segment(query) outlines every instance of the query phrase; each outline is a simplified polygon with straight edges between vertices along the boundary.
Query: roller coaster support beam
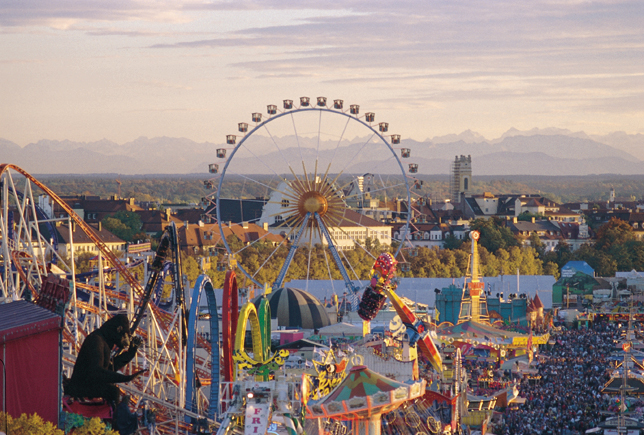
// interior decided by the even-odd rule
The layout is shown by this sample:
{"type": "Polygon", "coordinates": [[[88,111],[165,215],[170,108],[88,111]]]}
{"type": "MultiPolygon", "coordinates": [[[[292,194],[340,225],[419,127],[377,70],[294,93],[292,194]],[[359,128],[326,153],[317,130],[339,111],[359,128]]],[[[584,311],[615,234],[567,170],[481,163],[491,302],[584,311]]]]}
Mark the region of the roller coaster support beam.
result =
{"type": "Polygon", "coordinates": [[[98,248],[131,287],[135,289],[137,295],[141,295],[144,290],[136,278],[131,274],[127,270],[114,253],[98,236],[95,230],[75,213],[73,209],[54,192],[21,168],[12,164],[0,164],[0,176],[6,171],[11,169],[19,173],[24,176],[37,186],[64,210],[79,227],[86,233],[88,237],[98,248]]]}

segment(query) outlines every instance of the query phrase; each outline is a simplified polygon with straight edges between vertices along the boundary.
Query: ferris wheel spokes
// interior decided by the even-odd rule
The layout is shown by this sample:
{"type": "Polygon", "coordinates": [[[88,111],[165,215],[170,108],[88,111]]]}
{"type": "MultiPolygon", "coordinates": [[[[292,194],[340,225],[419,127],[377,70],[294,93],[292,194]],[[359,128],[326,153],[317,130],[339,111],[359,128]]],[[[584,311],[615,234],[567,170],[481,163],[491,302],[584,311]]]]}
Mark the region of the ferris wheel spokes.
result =
{"type": "MultiPolygon", "coordinates": [[[[253,127],[244,129],[242,137],[237,136],[234,150],[227,157],[218,176],[216,196],[217,219],[222,235],[226,222],[222,221],[224,197],[232,193],[241,200],[250,199],[258,189],[266,189],[267,196],[259,220],[268,231],[283,239],[267,245],[261,242],[267,238],[255,236],[242,241],[244,246],[235,244],[234,249],[223,239],[227,252],[233,254],[248,250],[238,265],[241,271],[260,288],[264,286],[262,279],[280,286],[292,279],[320,279],[319,266],[325,267],[330,277],[340,277],[348,283],[352,277],[365,279],[365,268],[350,262],[362,262],[365,257],[372,258],[377,249],[365,242],[367,238],[375,237],[389,249],[391,241],[390,230],[382,223],[392,215],[383,211],[389,206],[387,198],[409,194],[405,171],[390,143],[397,143],[393,136],[389,137],[387,123],[374,124],[375,116],[371,111],[360,116],[359,105],[350,105],[345,112],[342,100],[333,101],[332,106],[323,98],[316,100],[301,99],[299,108],[288,100],[284,100],[284,111],[273,105],[268,105],[268,116],[252,113],[253,127]],[[375,196],[367,206],[361,206],[365,192],[375,196]],[[372,176],[367,187],[363,176],[350,173],[368,173],[372,176]],[[352,183],[362,192],[343,190],[352,183]],[[399,175],[397,180],[391,180],[384,175],[392,172],[399,175]],[[376,211],[369,211],[376,200],[376,211]],[[355,249],[358,253],[342,252],[355,249]]],[[[410,217],[399,213],[401,220],[410,217]]],[[[217,153],[220,158],[227,153],[217,153]]],[[[354,282],[349,288],[357,288],[354,282]]]]}

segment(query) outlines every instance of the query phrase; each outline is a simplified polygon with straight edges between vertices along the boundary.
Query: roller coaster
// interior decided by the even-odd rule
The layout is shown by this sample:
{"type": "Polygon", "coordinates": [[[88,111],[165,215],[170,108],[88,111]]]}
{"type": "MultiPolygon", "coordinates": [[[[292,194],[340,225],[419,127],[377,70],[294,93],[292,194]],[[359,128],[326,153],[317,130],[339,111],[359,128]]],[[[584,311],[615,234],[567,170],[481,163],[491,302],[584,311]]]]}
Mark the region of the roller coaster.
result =
{"type": "MultiPolygon", "coordinates": [[[[95,229],[78,216],[70,206],[45,185],[16,165],[2,164],[0,168],[0,295],[3,300],[32,300],[63,315],[63,369],[69,376],[84,337],[115,312],[125,312],[132,320],[131,329],[144,339],[144,344],[133,361],[126,369],[129,374],[146,368],[148,373],[122,388],[132,397],[131,408],[135,409],[144,403],[156,409],[154,428],[147,429],[148,433],[173,433],[190,430],[196,424],[212,424],[219,409],[219,328],[216,301],[212,284],[207,276],[200,276],[190,294],[190,309],[186,306],[176,228],[172,225],[165,228],[155,255],[151,263],[138,259],[127,264],[119,253],[109,248],[99,237],[95,229]],[[84,232],[92,242],[98,255],[99,269],[93,272],[77,275],[74,263],[59,253],[58,222],[84,232]],[[210,314],[210,342],[198,334],[199,301],[202,296],[206,298],[210,314]],[[38,190],[48,196],[63,212],[64,218],[48,217],[37,205],[38,190]],[[57,286],[70,296],[57,301],[48,289],[57,286]],[[148,277],[144,286],[132,271],[142,268],[148,277]],[[163,297],[164,287],[171,287],[173,298],[163,297]]],[[[66,252],[71,258],[74,254],[74,243],[71,237],[66,252]]],[[[236,294],[224,296],[225,300],[237,299],[236,294]]],[[[232,354],[224,349],[224,353],[232,360],[232,354]]]]}

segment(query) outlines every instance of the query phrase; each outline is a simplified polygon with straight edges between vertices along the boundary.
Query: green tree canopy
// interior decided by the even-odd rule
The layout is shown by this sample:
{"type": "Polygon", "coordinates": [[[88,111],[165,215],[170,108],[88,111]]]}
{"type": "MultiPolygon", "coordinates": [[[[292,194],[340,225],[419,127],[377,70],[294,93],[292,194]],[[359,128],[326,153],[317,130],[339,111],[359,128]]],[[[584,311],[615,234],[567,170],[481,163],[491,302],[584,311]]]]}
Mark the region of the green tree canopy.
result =
{"type": "Polygon", "coordinates": [[[138,214],[130,211],[118,211],[112,215],[105,217],[102,221],[102,225],[109,231],[118,237],[125,241],[131,242],[137,239],[146,238],[145,234],[141,232],[142,225],[141,220],[138,214]]]}
{"type": "Polygon", "coordinates": [[[520,244],[509,228],[502,226],[500,218],[493,217],[490,219],[484,219],[480,218],[475,220],[471,223],[471,229],[479,231],[480,233],[479,245],[484,247],[491,252],[495,252],[499,249],[507,249],[512,246],[517,246],[520,244]]]}
{"type": "Polygon", "coordinates": [[[621,245],[627,242],[635,240],[635,236],[632,227],[626,222],[620,219],[615,218],[611,218],[609,222],[599,227],[597,231],[597,240],[595,247],[600,250],[607,252],[615,245],[621,245]]]}

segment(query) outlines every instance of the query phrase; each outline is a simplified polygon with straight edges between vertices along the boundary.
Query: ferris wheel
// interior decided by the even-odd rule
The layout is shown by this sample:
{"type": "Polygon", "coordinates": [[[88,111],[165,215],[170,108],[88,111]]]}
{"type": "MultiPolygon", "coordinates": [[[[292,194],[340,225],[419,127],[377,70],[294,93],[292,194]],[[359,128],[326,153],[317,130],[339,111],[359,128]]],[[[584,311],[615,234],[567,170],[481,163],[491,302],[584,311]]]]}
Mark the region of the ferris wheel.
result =
{"type": "Polygon", "coordinates": [[[212,178],[203,183],[212,190],[205,199],[214,204],[222,242],[229,256],[236,258],[238,267],[254,286],[280,288],[289,280],[314,280],[342,280],[348,290],[354,293],[362,288],[374,259],[384,250],[398,255],[408,235],[410,218],[409,207],[411,197],[407,173],[417,173],[418,165],[414,163],[403,164],[402,159],[410,158],[410,150],[401,146],[400,134],[389,134],[389,123],[377,121],[374,112],[361,113],[358,105],[345,106],[342,100],[328,102],[324,96],[313,100],[303,96],[298,103],[284,99],[282,106],[268,105],[265,113],[252,113],[250,125],[245,122],[238,123],[238,134],[226,135],[227,148],[217,149],[218,162],[208,165],[212,178]],[[241,235],[243,242],[237,243],[229,237],[233,234],[241,235]],[[232,224],[232,215],[241,220],[242,224],[232,224]]]}

